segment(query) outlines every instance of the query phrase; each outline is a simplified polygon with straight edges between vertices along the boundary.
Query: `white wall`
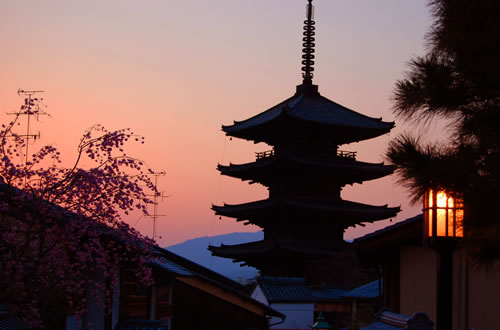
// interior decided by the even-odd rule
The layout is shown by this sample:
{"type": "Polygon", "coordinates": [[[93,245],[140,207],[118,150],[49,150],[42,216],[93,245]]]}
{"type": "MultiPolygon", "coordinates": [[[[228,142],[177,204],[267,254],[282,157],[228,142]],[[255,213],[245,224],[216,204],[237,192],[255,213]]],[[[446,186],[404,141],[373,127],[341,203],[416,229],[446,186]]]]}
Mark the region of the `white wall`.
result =
{"type": "MultiPolygon", "coordinates": [[[[92,280],[95,282],[91,282],[87,290],[86,301],[86,312],[83,316],[78,318],[73,315],[68,315],[66,318],[66,330],[85,330],[104,329],[105,323],[105,299],[104,292],[97,288],[96,283],[104,284],[104,277],[102,272],[99,271],[92,274],[92,280]],[[89,292],[95,293],[93,295],[89,292]]],[[[115,311],[116,317],[118,316],[115,311]]]]}
{"type": "MultiPolygon", "coordinates": [[[[465,291],[462,296],[460,292],[456,292],[454,296],[460,296],[464,297],[466,302],[464,307],[467,315],[465,319],[464,325],[469,329],[473,328],[477,330],[485,329],[490,330],[500,329],[500,262],[496,261],[487,268],[483,265],[474,264],[472,259],[464,266],[467,267],[466,283],[463,288],[465,291]]],[[[460,303],[459,299],[455,299],[458,306],[460,303]]],[[[458,277],[459,273],[454,275],[458,277]]]]}
{"type": "MultiPolygon", "coordinates": [[[[314,313],[314,303],[297,303],[293,304],[289,303],[283,303],[277,304],[271,303],[270,307],[286,315],[285,323],[278,324],[270,327],[272,329],[311,329],[312,324],[314,323],[313,319],[314,313]]],[[[281,319],[273,317],[270,321],[270,324],[276,323],[280,321],[281,319]]]]}
{"type": "Polygon", "coordinates": [[[114,281],[113,291],[112,306],[112,329],[114,329],[118,322],[119,318],[119,311],[120,289],[120,270],[118,266],[115,276],[114,281]]]}
{"type": "Polygon", "coordinates": [[[82,319],[80,318],[77,319],[74,315],[68,315],[66,318],[66,330],[82,330],[83,328],[82,323],[82,319]]]}
{"type": "Polygon", "coordinates": [[[104,275],[101,270],[94,272],[91,276],[92,280],[89,285],[86,297],[86,307],[87,311],[84,316],[83,321],[83,329],[104,329],[105,321],[105,292],[98,287],[97,284],[104,285],[104,275]]]}
{"type": "Polygon", "coordinates": [[[259,285],[257,285],[251,295],[252,298],[286,315],[285,321],[281,324],[281,318],[273,317],[269,320],[270,329],[311,329],[312,324],[314,323],[313,319],[314,315],[314,303],[273,303],[269,304],[268,301],[259,285]]]}
{"type": "Polygon", "coordinates": [[[421,247],[408,247],[402,246],[400,252],[400,313],[412,316],[416,312],[425,312],[434,323],[436,319],[436,301],[437,279],[437,255],[433,250],[421,247]]]}
{"type": "Polygon", "coordinates": [[[262,290],[259,285],[257,285],[252,293],[251,297],[256,300],[266,305],[270,305],[269,304],[262,290]]]}

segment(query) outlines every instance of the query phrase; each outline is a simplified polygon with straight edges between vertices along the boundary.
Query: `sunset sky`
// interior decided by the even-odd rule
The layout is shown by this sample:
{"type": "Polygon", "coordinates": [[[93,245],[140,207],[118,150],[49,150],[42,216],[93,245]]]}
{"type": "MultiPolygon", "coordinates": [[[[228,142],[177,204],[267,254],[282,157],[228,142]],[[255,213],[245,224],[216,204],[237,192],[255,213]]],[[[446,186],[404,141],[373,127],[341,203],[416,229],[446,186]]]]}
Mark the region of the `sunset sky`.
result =
{"type": "MultiPolygon", "coordinates": [[[[77,144],[83,131],[98,122],[109,129],[129,128],[146,138],[146,144],[129,152],[144,160],[155,171],[166,171],[166,176],[159,178],[159,189],[169,196],[160,206],[160,217],[157,229],[161,236],[160,245],[167,246],[192,238],[238,231],[257,231],[258,227],[244,226],[229,218],[220,220],[210,209],[211,204],[246,202],[267,197],[263,187],[220,176],[216,169],[217,163],[239,163],[254,160],[254,152],[268,150],[268,146],[226,138],[220,125],[247,118],[265,110],[291,96],[301,81],[300,66],[302,27],[305,16],[306,0],[159,0],[139,1],[127,0],[45,1],[0,1],[0,117],[3,122],[9,119],[5,113],[17,110],[23,99],[16,94],[18,88],[44,90],[44,102],[51,117],[42,117],[32,128],[42,134],[36,145],[53,144],[59,148],[67,162],[73,160],[77,144]]],[[[316,27],[316,59],[314,83],[318,85],[321,94],[360,113],[390,121],[395,120],[391,110],[391,95],[395,81],[403,77],[409,58],[424,54],[424,35],[432,21],[425,0],[314,0],[316,27]]],[[[409,207],[405,190],[397,185],[395,175],[375,181],[345,188],[342,195],[345,199],[378,205],[402,206],[403,210],[396,220],[403,220],[418,213],[422,206],[409,207]]],[[[396,128],[390,134],[368,141],[341,146],[343,150],[358,151],[358,160],[380,162],[390,139],[413,126],[396,120],[396,128]]],[[[152,219],[132,217],[125,219],[146,235],[152,234],[152,219]]],[[[347,239],[387,225],[388,220],[373,226],[348,230],[347,239]]],[[[429,135],[439,135],[439,129],[427,127],[429,135]]]]}

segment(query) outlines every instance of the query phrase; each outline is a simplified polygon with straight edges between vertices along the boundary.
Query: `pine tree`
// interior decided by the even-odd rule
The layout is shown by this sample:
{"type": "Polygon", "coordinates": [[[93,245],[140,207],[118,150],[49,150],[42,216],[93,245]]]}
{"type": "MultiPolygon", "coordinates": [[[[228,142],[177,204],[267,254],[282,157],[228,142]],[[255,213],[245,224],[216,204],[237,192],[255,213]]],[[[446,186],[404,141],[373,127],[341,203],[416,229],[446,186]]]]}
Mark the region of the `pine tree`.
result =
{"type": "Polygon", "coordinates": [[[394,112],[398,118],[408,122],[426,125],[436,119],[445,119],[449,124],[450,137],[448,143],[422,143],[422,137],[408,132],[397,137],[390,143],[386,157],[397,166],[400,180],[410,191],[413,202],[417,202],[427,187],[433,186],[452,192],[460,192],[464,197],[466,239],[464,243],[470,253],[482,261],[490,261],[500,256],[500,187],[500,2],[495,0],[472,1],[464,0],[431,0],[430,5],[434,21],[427,35],[427,55],[410,60],[407,76],[396,83],[394,94],[394,112]]]}

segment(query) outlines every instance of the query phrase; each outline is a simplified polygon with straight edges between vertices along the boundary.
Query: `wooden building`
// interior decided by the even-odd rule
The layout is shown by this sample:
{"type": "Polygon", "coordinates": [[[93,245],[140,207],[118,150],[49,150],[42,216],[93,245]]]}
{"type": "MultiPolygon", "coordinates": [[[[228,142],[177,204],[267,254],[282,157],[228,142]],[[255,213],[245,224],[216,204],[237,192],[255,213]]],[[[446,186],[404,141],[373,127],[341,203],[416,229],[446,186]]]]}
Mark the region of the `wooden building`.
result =
{"type": "MultiPolygon", "coordinates": [[[[383,293],[384,306],[388,308],[393,312],[408,315],[413,315],[417,312],[422,312],[428,315],[431,320],[436,322],[438,303],[439,253],[424,244],[424,215],[419,215],[357,239],[353,242],[357,247],[361,263],[366,267],[382,267],[384,280],[383,293]]],[[[500,329],[500,315],[498,311],[500,291],[500,262],[496,262],[488,267],[481,266],[468,259],[464,250],[459,248],[452,253],[452,269],[449,280],[451,285],[451,328],[459,330],[474,329],[500,329]]]]}
{"type": "Polygon", "coordinates": [[[368,117],[347,108],[321,95],[312,81],[314,68],[314,35],[315,23],[312,18],[312,4],[309,0],[307,19],[304,23],[303,76],[302,84],[297,86],[295,94],[267,110],[247,119],[221,128],[227,135],[256,143],[263,142],[272,147],[268,151],[257,153],[255,162],[243,164],[217,165],[222,174],[253,183],[259,183],[268,188],[269,198],[236,205],[216,205],[212,207],[216,214],[259,226],[264,230],[264,241],[235,245],[210,246],[213,255],[241,261],[260,270],[262,275],[273,276],[304,277],[310,285],[331,283],[337,286],[349,288],[362,283],[352,280],[357,278],[356,257],[350,245],[342,240],[345,228],[358,224],[395,217],[400,207],[375,206],[342,199],[341,190],[346,185],[380,178],[392,173],[395,168],[379,163],[369,163],[356,160],[356,152],[341,149],[342,145],[369,139],[388,133],[394,126],[394,122],[385,122],[380,119],[368,117]]]}
{"type": "MultiPolygon", "coordinates": [[[[154,329],[159,330],[184,329],[206,329],[229,330],[238,329],[267,330],[268,320],[274,317],[283,320],[285,315],[250,297],[246,287],[213,271],[157,246],[153,246],[149,262],[154,280],[153,285],[146,285],[138,277],[139,266],[131,261],[122,261],[117,265],[118,271],[113,273],[114,278],[105,277],[102,269],[95,267],[85,274],[85,287],[80,296],[84,305],[84,312],[78,315],[65,299],[60,288],[44,288],[36,276],[31,283],[25,283],[43,302],[39,317],[44,323],[45,328],[56,330],[62,329],[73,330],[97,329],[102,330],[154,329]]],[[[90,221],[89,225],[99,231],[97,238],[102,241],[111,239],[119,245],[128,246],[130,253],[135,253],[138,243],[129,241],[110,227],[94,222],[46,202],[34,203],[22,192],[5,184],[0,184],[0,202],[10,206],[0,210],[0,218],[3,228],[19,228],[28,220],[39,216],[38,207],[43,206],[59,211],[52,221],[54,226],[68,226],[77,221],[90,221]]],[[[0,329],[33,329],[21,321],[23,310],[19,308],[18,289],[12,280],[12,285],[5,290],[0,291],[0,329]]],[[[61,280],[72,277],[79,270],[71,268],[61,280]]],[[[99,261],[97,256],[88,262],[97,265],[99,261]]],[[[86,237],[82,236],[81,249],[85,246],[86,237]]],[[[59,256],[71,252],[62,248],[59,256]]],[[[9,247],[4,239],[2,248],[9,247]]],[[[48,276],[52,274],[40,274],[48,276]]]]}
{"type": "Polygon", "coordinates": [[[281,320],[278,318],[272,318],[269,325],[270,329],[309,329],[314,322],[314,310],[315,306],[313,297],[303,278],[283,277],[258,277],[256,284],[252,292],[251,296],[255,299],[286,315],[286,320],[281,320]]]}
{"type": "Polygon", "coordinates": [[[76,318],[72,315],[59,315],[66,318],[66,330],[101,329],[107,330],[152,329],[159,330],[182,329],[224,329],[228,330],[241,329],[263,330],[268,329],[268,323],[271,318],[283,321],[285,316],[271,307],[250,297],[246,287],[204,267],[166,250],[157,248],[152,262],[154,286],[145,286],[136,278],[137,266],[133,264],[120,264],[119,284],[111,289],[113,297],[110,301],[105,300],[104,296],[96,297],[92,295],[87,296],[87,310],[82,318],[76,318]]]}
{"type": "Polygon", "coordinates": [[[157,254],[153,266],[154,286],[149,288],[141,287],[133,275],[135,269],[131,267],[123,267],[121,273],[118,304],[114,309],[119,311],[116,324],[116,329],[142,328],[146,327],[168,329],[267,329],[269,319],[274,318],[283,322],[284,315],[270,307],[250,297],[246,287],[221,275],[182,257],[163,249],[157,249],[157,254]]]}

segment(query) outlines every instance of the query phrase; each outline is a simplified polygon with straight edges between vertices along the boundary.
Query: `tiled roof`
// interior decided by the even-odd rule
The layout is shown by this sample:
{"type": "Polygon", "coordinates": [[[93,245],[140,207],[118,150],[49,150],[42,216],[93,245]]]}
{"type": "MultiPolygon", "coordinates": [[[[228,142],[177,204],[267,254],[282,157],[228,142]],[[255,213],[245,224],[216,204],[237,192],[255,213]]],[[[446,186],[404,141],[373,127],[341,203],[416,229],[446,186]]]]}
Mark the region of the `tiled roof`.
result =
{"type": "Polygon", "coordinates": [[[263,200],[233,205],[229,204],[224,204],[223,206],[213,205],[212,209],[219,215],[237,218],[239,221],[252,219],[258,219],[260,217],[266,218],[271,216],[272,209],[278,210],[281,204],[299,209],[310,210],[317,210],[331,214],[348,216],[351,223],[370,222],[394,217],[400,211],[400,207],[375,206],[343,200],[331,201],[319,201],[311,199],[288,197],[281,197],[277,198],[270,198],[263,200]]]}
{"type": "Polygon", "coordinates": [[[394,126],[394,122],[384,122],[380,119],[369,117],[356,112],[347,108],[320,95],[297,94],[292,97],[261,113],[244,121],[235,121],[234,125],[228,126],[223,126],[223,130],[229,133],[264,124],[275,119],[284,114],[290,115],[295,118],[316,123],[336,126],[340,126],[357,128],[380,129],[389,130],[394,126]]]}
{"type": "Polygon", "coordinates": [[[386,330],[399,329],[406,328],[408,322],[412,317],[405,315],[391,312],[387,310],[383,310],[377,314],[377,322],[360,329],[363,330],[386,330]]]}
{"type": "Polygon", "coordinates": [[[284,251],[305,255],[327,255],[333,257],[337,257],[344,256],[353,252],[351,243],[341,242],[330,242],[329,240],[327,245],[322,241],[313,242],[308,240],[304,241],[292,240],[269,240],[271,239],[232,245],[225,245],[223,244],[219,247],[210,245],[208,248],[212,253],[214,255],[229,258],[237,259],[252,256],[259,257],[263,255],[268,255],[275,252],[280,253],[284,251]]]}
{"type": "Polygon", "coordinates": [[[161,258],[156,258],[152,261],[153,265],[155,265],[161,268],[161,269],[179,276],[192,276],[193,274],[192,272],[185,268],[163,257],[159,257],[161,258]]]}
{"type": "Polygon", "coordinates": [[[29,329],[35,329],[23,321],[11,316],[9,316],[4,318],[0,318],[0,329],[5,330],[20,330],[24,329],[28,330],[29,329]]]}
{"type": "Polygon", "coordinates": [[[27,323],[21,320],[14,316],[9,314],[8,305],[3,303],[0,303],[0,329],[5,330],[11,330],[34,329],[32,326],[27,323]]]}
{"type": "Polygon", "coordinates": [[[386,233],[414,222],[423,221],[423,214],[419,214],[419,215],[407,219],[403,221],[398,222],[394,224],[383,228],[355,239],[353,242],[356,243],[363,241],[370,238],[378,236],[384,233],[386,233]]]}
{"type": "Polygon", "coordinates": [[[361,286],[351,290],[342,295],[345,298],[374,298],[378,297],[380,292],[379,289],[379,282],[380,281],[377,280],[370,282],[361,286]]]}
{"type": "Polygon", "coordinates": [[[222,275],[174,253],[165,249],[157,247],[156,250],[156,257],[153,262],[153,264],[168,272],[172,273],[180,277],[193,276],[202,279],[225,289],[254,304],[259,305],[266,310],[267,315],[283,318],[283,314],[249,296],[244,286],[222,275]]]}
{"type": "Polygon", "coordinates": [[[395,313],[388,310],[383,310],[376,315],[377,322],[360,329],[361,330],[381,330],[404,329],[413,329],[430,330],[434,329],[434,323],[429,318],[427,314],[420,312],[418,312],[411,316],[395,313]]]}
{"type": "Polygon", "coordinates": [[[265,142],[271,145],[276,145],[295,137],[299,126],[302,133],[313,139],[328,140],[332,141],[339,145],[373,138],[389,132],[394,126],[394,122],[386,122],[379,118],[369,117],[349,109],[320,95],[316,90],[309,90],[303,85],[297,87],[297,91],[294,95],[263,112],[242,121],[234,121],[234,125],[223,125],[222,129],[227,135],[257,142],[265,142]]]}
{"type": "Polygon", "coordinates": [[[273,168],[280,170],[283,166],[287,166],[291,163],[305,170],[322,170],[325,176],[333,177],[338,179],[340,183],[347,183],[360,182],[375,179],[393,173],[395,167],[390,165],[385,165],[382,163],[371,163],[356,161],[352,159],[347,159],[339,157],[334,159],[310,159],[310,158],[285,152],[282,152],[272,157],[257,160],[253,162],[241,164],[218,165],[217,168],[222,174],[239,178],[243,180],[258,180],[259,183],[262,175],[270,175],[273,168]]]}
{"type": "Polygon", "coordinates": [[[279,302],[295,303],[302,302],[312,302],[313,298],[306,286],[304,278],[284,277],[258,277],[257,282],[267,299],[270,303],[279,302]]]}
{"type": "Polygon", "coordinates": [[[332,300],[337,300],[341,298],[345,293],[349,291],[348,289],[337,288],[333,288],[329,287],[331,288],[310,288],[310,291],[315,301],[332,300]]]}
{"type": "Polygon", "coordinates": [[[377,319],[385,323],[390,324],[401,327],[406,326],[408,322],[411,318],[410,316],[391,312],[389,311],[383,311],[377,315],[377,319]]]}
{"type": "Polygon", "coordinates": [[[247,292],[246,288],[241,284],[225,276],[203,266],[193,261],[183,257],[175,253],[163,248],[157,247],[156,255],[165,259],[181,267],[186,270],[192,274],[196,274],[205,278],[209,278],[223,285],[236,290],[243,293],[247,292]]]}

